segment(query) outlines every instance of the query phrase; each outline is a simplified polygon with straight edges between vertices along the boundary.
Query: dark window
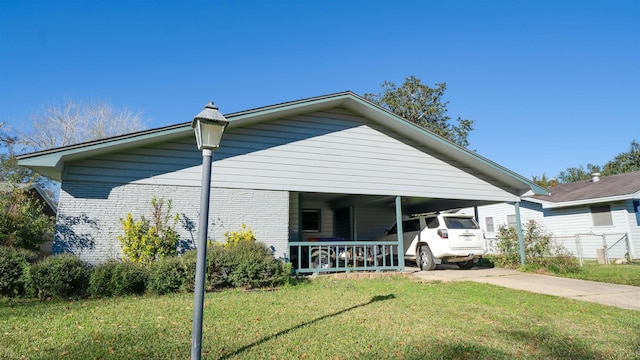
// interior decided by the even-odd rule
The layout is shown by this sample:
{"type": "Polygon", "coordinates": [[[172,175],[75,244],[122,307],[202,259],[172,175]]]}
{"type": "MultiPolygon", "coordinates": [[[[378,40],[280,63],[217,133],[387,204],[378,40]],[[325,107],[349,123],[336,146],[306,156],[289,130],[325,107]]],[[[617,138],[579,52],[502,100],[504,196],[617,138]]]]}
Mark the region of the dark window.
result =
{"type": "Polygon", "coordinates": [[[321,214],[320,210],[304,209],[306,210],[302,210],[301,221],[302,231],[307,232],[321,232],[321,214]]]}
{"type": "Polygon", "coordinates": [[[600,206],[591,206],[591,212],[594,226],[612,226],[613,224],[611,213],[610,205],[604,205],[600,206]]]}
{"type": "Polygon", "coordinates": [[[425,218],[426,224],[429,229],[439,228],[439,222],[437,217],[432,217],[430,218],[425,218]]]}
{"type": "Polygon", "coordinates": [[[409,232],[420,231],[420,220],[418,219],[410,219],[412,220],[407,220],[403,221],[403,232],[409,232]]]}
{"type": "Polygon", "coordinates": [[[477,224],[473,218],[459,217],[444,217],[445,224],[448,229],[477,229],[479,228],[477,224]]]}

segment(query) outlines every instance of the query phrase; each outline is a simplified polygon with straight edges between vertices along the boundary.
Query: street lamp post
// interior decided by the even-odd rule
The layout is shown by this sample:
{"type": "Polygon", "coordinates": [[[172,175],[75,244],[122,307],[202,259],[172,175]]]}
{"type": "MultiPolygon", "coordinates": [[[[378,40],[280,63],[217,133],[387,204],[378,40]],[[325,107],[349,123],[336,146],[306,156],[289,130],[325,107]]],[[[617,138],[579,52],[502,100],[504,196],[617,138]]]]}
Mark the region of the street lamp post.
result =
{"type": "Polygon", "coordinates": [[[197,245],[197,257],[195,282],[192,336],[191,359],[196,360],[201,359],[204,294],[206,265],[206,256],[209,206],[211,175],[212,154],[219,146],[222,135],[228,123],[215,104],[211,101],[199,114],[195,116],[191,124],[194,129],[198,148],[202,153],[203,158],[201,192],[199,225],[197,245]]]}

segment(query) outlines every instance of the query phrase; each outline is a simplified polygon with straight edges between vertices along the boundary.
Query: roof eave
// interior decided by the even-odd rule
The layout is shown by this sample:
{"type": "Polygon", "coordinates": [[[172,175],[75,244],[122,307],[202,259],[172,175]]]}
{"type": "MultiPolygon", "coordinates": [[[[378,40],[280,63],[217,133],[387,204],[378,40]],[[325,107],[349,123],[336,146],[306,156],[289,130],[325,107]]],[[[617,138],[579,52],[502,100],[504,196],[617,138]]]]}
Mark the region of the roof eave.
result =
{"type": "Polygon", "coordinates": [[[571,207],[588,205],[600,203],[608,203],[612,202],[628,200],[633,199],[640,197],[640,192],[635,194],[628,194],[605,197],[585,199],[571,201],[557,202],[552,202],[534,198],[526,199],[529,201],[541,204],[544,209],[550,209],[571,207]]]}

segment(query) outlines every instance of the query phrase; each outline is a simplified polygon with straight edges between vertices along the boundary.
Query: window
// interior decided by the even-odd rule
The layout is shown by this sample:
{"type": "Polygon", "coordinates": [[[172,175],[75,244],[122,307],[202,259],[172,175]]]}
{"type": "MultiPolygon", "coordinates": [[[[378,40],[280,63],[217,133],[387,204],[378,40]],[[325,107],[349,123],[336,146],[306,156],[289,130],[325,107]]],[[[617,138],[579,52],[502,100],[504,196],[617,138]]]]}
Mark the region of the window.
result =
{"type": "Polygon", "coordinates": [[[507,215],[507,225],[508,227],[517,228],[516,215],[514,214],[512,215],[507,215]]]}
{"type": "Polygon", "coordinates": [[[304,209],[303,208],[301,216],[301,226],[303,232],[321,232],[321,214],[320,210],[304,209]]]}
{"type": "Polygon", "coordinates": [[[611,213],[610,205],[603,205],[601,206],[591,206],[591,211],[593,222],[593,226],[612,226],[613,224],[611,213]]]}
{"type": "Polygon", "coordinates": [[[407,220],[403,221],[403,232],[410,232],[419,231],[421,230],[420,225],[420,220],[418,219],[410,219],[412,220],[407,220]]]}
{"type": "Polygon", "coordinates": [[[439,222],[437,217],[430,217],[432,218],[427,218],[425,219],[427,227],[430,229],[437,228],[439,227],[439,222]]]}
{"type": "Polygon", "coordinates": [[[495,232],[493,217],[486,217],[485,220],[486,231],[489,233],[491,233],[495,232]]]}
{"type": "Polygon", "coordinates": [[[445,226],[449,229],[477,229],[479,228],[477,224],[474,219],[470,218],[462,217],[450,217],[444,217],[445,226]]]}

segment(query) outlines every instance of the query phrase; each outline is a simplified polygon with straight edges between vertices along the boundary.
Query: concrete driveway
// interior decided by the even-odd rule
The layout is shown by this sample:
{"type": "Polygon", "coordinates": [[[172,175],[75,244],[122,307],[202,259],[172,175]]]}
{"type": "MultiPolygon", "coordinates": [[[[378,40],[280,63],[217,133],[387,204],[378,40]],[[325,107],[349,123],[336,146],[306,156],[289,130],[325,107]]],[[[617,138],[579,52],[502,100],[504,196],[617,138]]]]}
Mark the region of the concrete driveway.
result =
{"type": "Polygon", "coordinates": [[[499,268],[475,268],[468,270],[463,270],[451,265],[439,265],[434,271],[422,271],[414,267],[406,267],[405,271],[424,280],[433,281],[437,280],[445,282],[452,281],[471,281],[496,285],[514,289],[598,303],[627,309],[640,310],[640,287],[604,283],[542,275],[519,272],[515,270],[499,268]]]}

